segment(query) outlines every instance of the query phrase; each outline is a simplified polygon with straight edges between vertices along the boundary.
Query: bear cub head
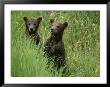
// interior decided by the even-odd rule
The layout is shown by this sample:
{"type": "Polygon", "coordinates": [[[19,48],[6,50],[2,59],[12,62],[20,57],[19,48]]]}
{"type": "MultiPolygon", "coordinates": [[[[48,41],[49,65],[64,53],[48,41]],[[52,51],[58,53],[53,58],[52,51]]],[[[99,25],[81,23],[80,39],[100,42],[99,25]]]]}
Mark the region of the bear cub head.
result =
{"type": "Polygon", "coordinates": [[[51,26],[51,33],[55,35],[62,35],[64,30],[68,25],[68,22],[61,23],[57,22],[53,19],[50,20],[51,26]]]}
{"type": "Polygon", "coordinates": [[[42,19],[42,17],[38,17],[34,18],[23,17],[24,22],[25,20],[26,30],[29,34],[29,35],[34,34],[37,32],[39,25],[42,19]]]}

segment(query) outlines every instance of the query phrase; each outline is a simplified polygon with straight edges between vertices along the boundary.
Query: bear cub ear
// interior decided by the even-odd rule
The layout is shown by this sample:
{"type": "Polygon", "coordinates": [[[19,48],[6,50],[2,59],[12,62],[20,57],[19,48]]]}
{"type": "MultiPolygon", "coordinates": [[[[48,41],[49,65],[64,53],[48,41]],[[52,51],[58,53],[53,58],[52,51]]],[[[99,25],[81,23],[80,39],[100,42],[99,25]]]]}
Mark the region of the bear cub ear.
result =
{"type": "Polygon", "coordinates": [[[23,17],[23,20],[26,21],[29,19],[27,17],[23,17]]]}
{"type": "Polygon", "coordinates": [[[50,19],[50,20],[51,25],[54,21],[54,19],[50,19]]]}
{"type": "Polygon", "coordinates": [[[63,24],[65,29],[68,25],[68,22],[64,22],[63,24]]]}
{"type": "Polygon", "coordinates": [[[40,16],[36,18],[38,19],[37,20],[41,21],[42,19],[42,17],[40,16]]]}

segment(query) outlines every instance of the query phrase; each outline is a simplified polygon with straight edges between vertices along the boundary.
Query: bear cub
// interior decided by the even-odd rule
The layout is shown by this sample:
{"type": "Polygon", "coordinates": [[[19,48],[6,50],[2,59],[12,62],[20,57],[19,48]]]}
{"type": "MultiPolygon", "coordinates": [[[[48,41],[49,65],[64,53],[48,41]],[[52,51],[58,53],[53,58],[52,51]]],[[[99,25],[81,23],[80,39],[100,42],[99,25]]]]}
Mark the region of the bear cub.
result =
{"type": "Polygon", "coordinates": [[[65,29],[68,25],[68,23],[67,22],[61,23],[56,22],[54,19],[52,19],[50,20],[51,26],[51,34],[49,38],[48,37],[44,44],[44,56],[46,54],[48,58],[48,63],[53,62],[55,68],[56,66],[57,69],[58,70],[62,67],[66,65],[65,54],[65,52],[64,43],[62,39],[63,37],[63,33],[65,29]]]}
{"type": "Polygon", "coordinates": [[[40,37],[37,31],[38,31],[39,25],[41,23],[42,17],[38,17],[34,18],[23,17],[24,22],[25,20],[26,31],[25,32],[27,36],[29,36],[33,37],[35,42],[36,42],[36,44],[37,46],[40,41],[40,37]]]}

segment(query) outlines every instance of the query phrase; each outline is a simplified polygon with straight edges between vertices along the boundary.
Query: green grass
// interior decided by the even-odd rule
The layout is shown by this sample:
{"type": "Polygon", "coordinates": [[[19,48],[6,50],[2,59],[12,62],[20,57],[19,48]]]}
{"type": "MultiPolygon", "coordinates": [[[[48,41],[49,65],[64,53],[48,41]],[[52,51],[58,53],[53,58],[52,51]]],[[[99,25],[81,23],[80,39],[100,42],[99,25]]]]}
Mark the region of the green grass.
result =
{"type": "Polygon", "coordinates": [[[67,21],[69,25],[68,26],[64,32],[63,39],[65,46],[66,55],[66,59],[69,71],[70,71],[70,77],[96,77],[100,76],[100,12],[98,11],[12,11],[11,14],[11,76],[16,77],[29,77],[27,76],[36,77],[40,77],[38,76],[46,77],[55,76],[53,77],[60,76],[61,76],[62,73],[62,68],[60,73],[58,73],[55,69],[55,74],[53,74],[50,70],[50,69],[45,68],[47,67],[46,62],[47,64],[47,57],[46,59],[43,55],[44,42],[46,38],[50,35],[50,19],[52,18],[56,18],[57,21],[62,22],[67,21]],[[25,35],[25,27],[23,19],[24,16],[31,17],[43,16],[43,19],[40,25],[39,29],[38,33],[39,32],[41,39],[41,41],[37,47],[34,42],[29,38],[26,38],[25,35]]]}

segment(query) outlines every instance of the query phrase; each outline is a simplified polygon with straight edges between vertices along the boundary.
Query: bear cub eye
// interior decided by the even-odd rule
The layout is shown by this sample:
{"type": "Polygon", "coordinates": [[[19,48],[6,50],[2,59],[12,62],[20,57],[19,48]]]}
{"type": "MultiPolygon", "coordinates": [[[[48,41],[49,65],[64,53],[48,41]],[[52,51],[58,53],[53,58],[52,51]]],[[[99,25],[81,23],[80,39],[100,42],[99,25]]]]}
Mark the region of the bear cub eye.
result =
{"type": "Polygon", "coordinates": [[[36,25],[35,23],[34,25],[36,25]]]}

